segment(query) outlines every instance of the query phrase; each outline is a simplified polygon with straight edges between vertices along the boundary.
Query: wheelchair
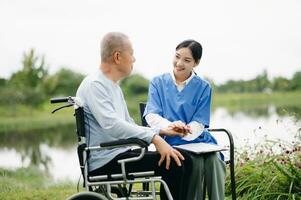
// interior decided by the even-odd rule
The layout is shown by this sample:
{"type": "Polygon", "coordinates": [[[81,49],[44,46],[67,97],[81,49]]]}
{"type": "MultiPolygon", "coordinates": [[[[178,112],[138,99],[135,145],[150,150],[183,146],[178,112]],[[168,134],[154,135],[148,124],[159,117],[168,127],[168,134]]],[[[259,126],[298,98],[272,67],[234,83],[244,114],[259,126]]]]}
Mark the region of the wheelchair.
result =
{"type": "Polygon", "coordinates": [[[116,141],[98,144],[100,146],[87,146],[85,131],[85,116],[82,103],[78,97],[70,97],[54,98],[50,100],[51,104],[65,103],[51,112],[54,113],[62,109],[73,106],[74,110],[74,114],[76,121],[76,133],[78,140],[77,152],[81,171],[83,179],[83,186],[86,191],[80,192],[69,197],[68,200],[139,200],[156,199],[157,195],[159,195],[159,191],[156,191],[156,184],[159,183],[163,186],[165,192],[168,199],[172,200],[173,198],[165,181],[158,176],[155,176],[155,172],[151,171],[127,173],[125,169],[125,165],[130,162],[134,162],[140,160],[144,155],[147,150],[148,144],[142,140],[135,138],[123,139],[116,141]],[[121,173],[117,174],[110,174],[94,176],[89,175],[88,170],[88,161],[90,151],[109,149],[120,147],[128,146],[140,150],[139,156],[118,160],[121,168],[121,173]],[[133,190],[133,184],[142,184],[142,189],[138,190],[139,189],[133,190]]]}

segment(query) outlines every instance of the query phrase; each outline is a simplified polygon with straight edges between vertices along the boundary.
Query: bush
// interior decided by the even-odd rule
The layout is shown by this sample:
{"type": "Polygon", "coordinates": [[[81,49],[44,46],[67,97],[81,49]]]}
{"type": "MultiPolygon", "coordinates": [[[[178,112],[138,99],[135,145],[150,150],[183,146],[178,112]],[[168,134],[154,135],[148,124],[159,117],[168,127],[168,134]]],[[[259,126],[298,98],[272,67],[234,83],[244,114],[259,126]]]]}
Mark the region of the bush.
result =
{"type": "Polygon", "coordinates": [[[120,84],[122,88],[125,95],[130,94],[147,94],[148,90],[149,81],[140,75],[136,74],[122,80],[120,84]]]}

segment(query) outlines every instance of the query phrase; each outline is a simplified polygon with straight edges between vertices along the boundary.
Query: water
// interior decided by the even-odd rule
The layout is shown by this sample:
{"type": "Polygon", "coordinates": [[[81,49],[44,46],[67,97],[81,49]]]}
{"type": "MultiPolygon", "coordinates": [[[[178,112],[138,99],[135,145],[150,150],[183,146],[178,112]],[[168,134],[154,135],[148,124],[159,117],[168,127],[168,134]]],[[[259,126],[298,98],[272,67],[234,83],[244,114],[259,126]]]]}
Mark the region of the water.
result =
{"type": "MultiPolygon", "coordinates": [[[[49,172],[55,180],[64,180],[68,179],[75,182],[80,176],[80,171],[77,158],[76,147],[75,127],[67,127],[57,130],[50,130],[42,133],[16,134],[0,134],[0,168],[15,169],[21,167],[26,167],[30,165],[37,165],[42,169],[49,172]]],[[[277,108],[273,105],[264,107],[248,109],[244,109],[237,111],[230,111],[225,108],[220,107],[212,111],[211,122],[211,128],[225,128],[231,131],[234,139],[236,150],[241,152],[247,146],[251,147],[259,143],[265,139],[280,139],[289,142],[293,141],[295,135],[300,128],[301,109],[296,107],[291,107],[277,108]]],[[[227,138],[225,134],[214,134],[217,138],[220,144],[227,145],[227,138]]]]}

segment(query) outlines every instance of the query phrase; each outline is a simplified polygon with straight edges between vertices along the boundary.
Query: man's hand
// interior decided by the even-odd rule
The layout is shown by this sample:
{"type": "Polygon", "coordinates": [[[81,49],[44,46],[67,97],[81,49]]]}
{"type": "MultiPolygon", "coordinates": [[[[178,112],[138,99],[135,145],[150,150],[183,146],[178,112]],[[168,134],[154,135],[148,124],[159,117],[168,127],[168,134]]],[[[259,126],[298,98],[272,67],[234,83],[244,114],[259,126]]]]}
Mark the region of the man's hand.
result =
{"type": "Polygon", "coordinates": [[[184,160],[184,158],[182,154],[178,151],[170,146],[166,141],[159,136],[157,135],[155,135],[152,141],[155,146],[157,150],[160,154],[161,156],[158,164],[160,167],[164,160],[166,160],[166,169],[168,170],[170,166],[171,158],[174,159],[174,160],[178,166],[181,166],[181,160],[184,160]]]}

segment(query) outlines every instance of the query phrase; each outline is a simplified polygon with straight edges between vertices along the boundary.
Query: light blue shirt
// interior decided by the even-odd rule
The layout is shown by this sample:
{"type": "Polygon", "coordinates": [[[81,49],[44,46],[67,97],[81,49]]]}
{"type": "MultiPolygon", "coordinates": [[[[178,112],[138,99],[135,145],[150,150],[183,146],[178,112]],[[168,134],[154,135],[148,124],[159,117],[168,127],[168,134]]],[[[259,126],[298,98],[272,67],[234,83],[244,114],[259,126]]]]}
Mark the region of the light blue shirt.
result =
{"type": "MultiPolygon", "coordinates": [[[[212,90],[209,83],[197,76],[193,76],[192,78],[185,86],[180,92],[174,82],[170,73],[167,73],[156,77],[150,82],[147,105],[145,110],[144,115],[145,116],[150,113],[155,113],[172,122],[180,120],[186,124],[188,124],[193,121],[203,124],[208,129],[210,122],[210,118],[211,96],[212,90]]],[[[215,139],[206,129],[199,137],[191,141],[183,140],[180,136],[176,136],[172,137],[166,136],[165,139],[170,145],[178,145],[182,144],[202,142],[211,143],[216,143],[215,139]]]]}
{"type": "MultiPolygon", "coordinates": [[[[101,143],[105,142],[109,142],[121,139],[133,138],[133,137],[142,139],[150,144],[153,137],[158,131],[148,128],[136,125],[133,120],[129,115],[122,91],[118,84],[115,83],[109,79],[99,70],[95,73],[88,76],[83,80],[78,89],[76,96],[80,98],[83,104],[85,115],[85,127],[87,142],[88,146],[97,146],[101,143]]],[[[89,172],[103,166],[119,154],[128,150],[129,148],[125,147],[108,150],[91,151],[89,161],[89,172]]]]}

